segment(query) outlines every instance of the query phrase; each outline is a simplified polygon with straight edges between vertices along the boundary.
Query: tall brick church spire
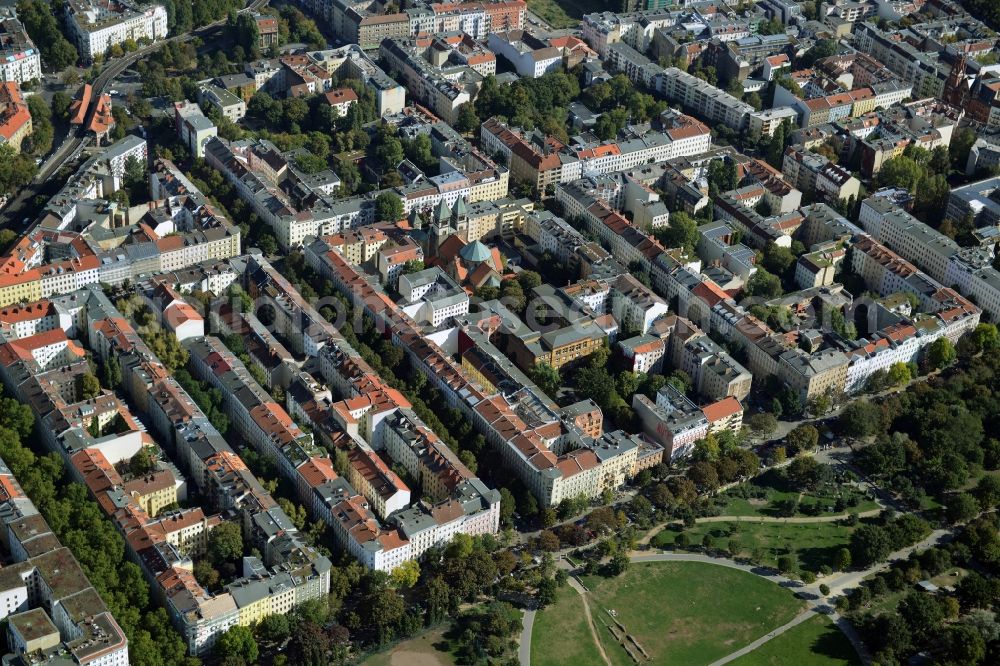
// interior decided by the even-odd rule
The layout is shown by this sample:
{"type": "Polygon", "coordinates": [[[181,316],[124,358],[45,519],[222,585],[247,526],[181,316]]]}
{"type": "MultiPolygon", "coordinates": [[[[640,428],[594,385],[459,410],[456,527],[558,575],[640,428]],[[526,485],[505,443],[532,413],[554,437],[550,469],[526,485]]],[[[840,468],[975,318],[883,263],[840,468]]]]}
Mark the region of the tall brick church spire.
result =
{"type": "Polygon", "coordinates": [[[943,99],[949,103],[960,108],[964,107],[969,91],[966,76],[967,56],[962,52],[958,57],[944,85],[943,99]]]}

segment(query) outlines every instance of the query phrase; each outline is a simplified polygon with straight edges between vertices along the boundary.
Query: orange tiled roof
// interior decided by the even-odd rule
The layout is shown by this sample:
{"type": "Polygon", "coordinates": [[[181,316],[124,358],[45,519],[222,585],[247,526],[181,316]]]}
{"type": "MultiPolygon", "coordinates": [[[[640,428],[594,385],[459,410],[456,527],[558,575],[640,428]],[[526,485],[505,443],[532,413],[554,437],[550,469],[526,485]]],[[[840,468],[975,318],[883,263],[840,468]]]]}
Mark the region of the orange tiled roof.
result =
{"type": "Polygon", "coordinates": [[[311,487],[316,487],[323,484],[326,481],[338,478],[338,474],[334,471],[332,462],[328,457],[313,456],[298,468],[299,473],[303,480],[311,487]]]}
{"type": "Polygon", "coordinates": [[[18,86],[17,82],[10,81],[0,84],[0,100],[3,104],[0,108],[0,137],[9,140],[15,134],[27,123],[31,121],[30,113],[18,86]]]}
{"type": "Polygon", "coordinates": [[[358,100],[357,95],[353,89],[349,88],[338,88],[325,93],[324,97],[328,104],[332,105],[356,101],[358,100]]]}
{"type": "Polygon", "coordinates": [[[0,309],[0,322],[11,324],[19,322],[28,321],[41,318],[54,313],[54,309],[51,302],[47,299],[43,299],[38,301],[24,305],[13,305],[0,309]]]}
{"type": "Polygon", "coordinates": [[[90,105],[92,96],[92,86],[88,83],[83,86],[80,92],[79,97],[72,102],[70,108],[70,123],[77,125],[83,124],[86,118],[87,111],[90,105]]]}
{"type": "Polygon", "coordinates": [[[169,306],[164,312],[164,320],[171,329],[175,329],[179,326],[189,321],[203,321],[202,317],[190,304],[183,303],[175,303],[169,306]]]}
{"type": "Polygon", "coordinates": [[[701,408],[707,420],[711,423],[727,418],[742,411],[742,407],[738,400],[732,396],[728,396],[723,399],[701,408]]]}
{"type": "Polygon", "coordinates": [[[112,111],[111,99],[110,95],[104,94],[96,102],[93,115],[87,129],[89,131],[99,135],[104,134],[112,128],[115,124],[115,120],[112,111]]]}

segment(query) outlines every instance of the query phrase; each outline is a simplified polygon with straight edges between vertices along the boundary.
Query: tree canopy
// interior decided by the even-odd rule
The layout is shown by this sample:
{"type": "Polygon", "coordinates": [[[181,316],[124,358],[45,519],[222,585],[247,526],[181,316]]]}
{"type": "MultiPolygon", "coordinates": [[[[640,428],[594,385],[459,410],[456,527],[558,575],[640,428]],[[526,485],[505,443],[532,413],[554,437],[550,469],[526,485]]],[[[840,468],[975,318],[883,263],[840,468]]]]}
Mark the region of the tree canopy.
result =
{"type": "Polygon", "coordinates": [[[239,525],[233,522],[223,522],[210,532],[208,541],[207,554],[210,560],[217,566],[223,563],[233,561],[242,556],[244,551],[242,532],[239,525]]]}
{"type": "MultiPolygon", "coordinates": [[[[903,188],[914,193],[915,199],[913,212],[916,217],[936,228],[941,227],[947,202],[951,189],[947,179],[952,159],[946,147],[940,146],[931,151],[911,145],[906,148],[903,154],[891,159],[884,163],[875,178],[876,185],[903,188]]],[[[959,221],[951,220],[952,225],[959,221]]]]}
{"type": "Polygon", "coordinates": [[[36,172],[36,166],[30,155],[23,153],[16,153],[12,145],[5,144],[0,146],[0,195],[6,194],[10,196],[33,179],[36,172]]]}
{"type": "MultiPolygon", "coordinates": [[[[565,136],[564,118],[569,104],[580,95],[580,86],[576,77],[564,72],[553,72],[538,78],[522,78],[509,85],[499,86],[495,76],[489,75],[484,80],[474,103],[476,117],[483,119],[499,116],[515,126],[528,130],[539,128],[550,134],[559,131],[565,136]]],[[[626,79],[625,86],[632,88],[626,79]]]]}
{"type": "Polygon", "coordinates": [[[698,240],[697,222],[685,211],[671,213],[668,226],[654,230],[654,235],[666,248],[683,248],[689,252],[693,252],[698,240]]]}
{"type": "Polygon", "coordinates": [[[779,276],[771,273],[762,267],[758,267],[746,284],[745,289],[747,296],[769,298],[774,298],[784,293],[779,276]]]}
{"type": "Polygon", "coordinates": [[[399,196],[392,192],[384,192],[379,194],[375,201],[376,209],[376,217],[378,221],[387,222],[394,222],[399,220],[403,217],[404,211],[404,206],[399,196]]]}
{"type": "Polygon", "coordinates": [[[256,664],[259,654],[258,646],[250,628],[245,626],[236,625],[231,627],[218,638],[214,650],[216,656],[225,664],[256,664]]]}
{"type": "Polygon", "coordinates": [[[17,17],[21,21],[32,40],[39,47],[43,60],[47,67],[59,71],[77,62],[78,56],[77,50],[65,37],[60,29],[53,6],[45,0],[17,0],[17,17]]]}

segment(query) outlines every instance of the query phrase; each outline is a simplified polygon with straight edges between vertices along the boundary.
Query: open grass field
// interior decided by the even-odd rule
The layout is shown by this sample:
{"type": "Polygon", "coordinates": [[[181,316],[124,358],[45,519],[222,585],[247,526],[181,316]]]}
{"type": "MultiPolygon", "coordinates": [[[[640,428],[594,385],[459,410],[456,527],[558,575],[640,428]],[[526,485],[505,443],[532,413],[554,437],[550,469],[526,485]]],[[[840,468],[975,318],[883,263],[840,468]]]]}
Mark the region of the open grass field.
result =
{"type": "MultiPolygon", "coordinates": [[[[711,535],[714,549],[728,551],[730,539],[739,540],[738,556],[751,558],[757,563],[769,566],[776,566],[778,558],[784,555],[792,555],[797,559],[798,565],[814,571],[823,565],[833,566],[836,553],[841,547],[847,547],[851,534],[855,528],[835,522],[801,523],[754,522],[750,518],[737,522],[702,523],[683,531],[689,538],[690,544],[700,546],[706,534],[711,535]]],[[[672,548],[677,532],[665,530],[653,538],[653,545],[662,548],[672,548]]]]}
{"type": "Polygon", "coordinates": [[[558,590],[555,603],[536,614],[532,635],[531,662],[537,666],[554,666],[558,664],[574,664],[574,666],[604,666],[594,642],[584,611],[582,597],[567,584],[558,590]]]}
{"type": "Polygon", "coordinates": [[[732,662],[733,666],[782,666],[793,663],[797,666],[853,666],[860,662],[850,642],[833,624],[827,616],[816,615],[744,656],[732,662]]]}
{"type": "Polygon", "coordinates": [[[456,662],[452,654],[448,651],[449,647],[444,635],[446,627],[433,629],[412,639],[401,642],[386,650],[370,656],[362,662],[366,666],[453,666],[456,662]]]}
{"type": "Polygon", "coordinates": [[[720,505],[720,515],[780,517],[787,514],[779,510],[783,503],[794,507],[794,515],[810,515],[805,509],[818,504],[822,510],[812,515],[828,515],[832,509],[835,514],[858,513],[878,509],[878,504],[866,496],[857,488],[832,483],[822,485],[815,490],[805,493],[790,488],[777,472],[772,470],[740,486],[720,495],[716,500],[720,505]],[[838,506],[837,501],[841,493],[846,497],[856,497],[859,501],[855,504],[848,502],[838,506]]]}
{"type": "Polygon", "coordinates": [[[611,3],[601,0],[528,0],[528,7],[530,11],[551,25],[555,29],[578,27],[581,16],[590,13],[604,11],[618,11],[617,3],[611,3]]]}
{"type": "MultiPolygon", "coordinates": [[[[590,603],[600,638],[610,660],[617,666],[632,666],[632,661],[609,627],[617,620],[651,658],[651,663],[670,664],[708,664],[740,648],[793,618],[804,606],[788,590],[748,573],[707,564],[682,562],[633,564],[627,573],[617,578],[587,577],[584,582],[590,590],[590,603]],[[618,615],[614,619],[607,611],[614,610],[618,615]]],[[[566,648],[577,639],[553,634],[547,629],[540,630],[536,620],[534,645],[540,645],[542,641],[554,641],[566,648]]],[[[599,663],[599,655],[591,642],[585,663],[599,663]]],[[[548,627],[560,627],[563,623],[551,623],[548,627]]]]}

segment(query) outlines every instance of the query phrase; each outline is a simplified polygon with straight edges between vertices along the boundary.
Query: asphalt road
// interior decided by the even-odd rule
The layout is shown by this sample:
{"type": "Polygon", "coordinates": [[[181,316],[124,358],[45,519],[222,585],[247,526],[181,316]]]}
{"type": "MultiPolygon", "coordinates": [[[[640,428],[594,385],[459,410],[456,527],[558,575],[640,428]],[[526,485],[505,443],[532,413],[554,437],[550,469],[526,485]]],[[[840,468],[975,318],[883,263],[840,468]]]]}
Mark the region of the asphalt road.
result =
{"type": "MultiPolygon", "coordinates": [[[[41,165],[32,183],[22,189],[7,205],[0,214],[0,228],[11,227],[18,232],[22,230],[21,220],[25,217],[34,218],[38,211],[32,203],[38,194],[55,189],[56,185],[50,179],[71,160],[75,158],[90,141],[81,128],[71,128],[70,133],[59,146],[41,165]]],[[[112,81],[140,60],[171,42],[186,42],[196,37],[206,37],[224,24],[227,19],[222,19],[191,32],[180,34],[147,46],[110,62],[92,84],[94,99],[104,94],[112,81]]],[[[255,11],[267,4],[269,0],[253,0],[240,12],[255,11]]],[[[87,121],[89,121],[93,111],[93,107],[88,113],[87,121]]]]}

